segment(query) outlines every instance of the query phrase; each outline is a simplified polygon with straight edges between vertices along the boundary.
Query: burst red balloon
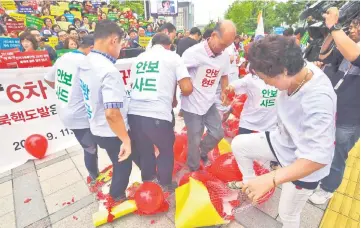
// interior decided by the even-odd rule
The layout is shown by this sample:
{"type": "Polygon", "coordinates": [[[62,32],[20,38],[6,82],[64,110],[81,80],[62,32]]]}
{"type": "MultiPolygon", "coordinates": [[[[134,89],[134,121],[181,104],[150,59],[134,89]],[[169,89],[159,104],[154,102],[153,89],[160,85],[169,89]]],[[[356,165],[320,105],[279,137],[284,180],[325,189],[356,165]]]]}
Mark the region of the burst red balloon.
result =
{"type": "Polygon", "coordinates": [[[237,163],[233,154],[231,153],[227,153],[218,157],[212,164],[212,165],[207,168],[207,170],[210,174],[214,176],[220,180],[226,183],[226,182],[237,181],[242,181],[243,178],[242,174],[239,169],[237,163]]]}
{"type": "Polygon", "coordinates": [[[175,161],[182,162],[183,164],[186,160],[187,154],[187,136],[185,132],[183,132],[180,134],[176,133],[175,136],[175,140],[173,149],[174,151],[174,157],[175,161]]]}
{"type": "Polygon", "coordinates": [[[45,155],[48,147],[48,143],[47,139],[43,136],[39,134],[34,134],[30,136],[25,140],[25,145],[24,145],[27,152],[33,156],[39,159],[43,158],[45,155]]]}
{"type": "Polygon", "coordinates": [[[189,182],[189,178],[191,177],[203,183],[204,184],[210,181],[217,181],[216,178],[212,177],[211,175],[204,171],[195,171],[197,172],[192,172],[184,174],[184,175],[179,182],[179,186],[180,186],[189,182]]]}
{"type": "Polygon", "coordinates": [[[165,199],[164,198],[163,192],[161,188],[158,184],[151,182],[144,182],[138,189],[135,194],[134,199],[136,203],[139,212],[143,214],[151,214],[155,213],[161,208],[163,204],[165,199]]]}

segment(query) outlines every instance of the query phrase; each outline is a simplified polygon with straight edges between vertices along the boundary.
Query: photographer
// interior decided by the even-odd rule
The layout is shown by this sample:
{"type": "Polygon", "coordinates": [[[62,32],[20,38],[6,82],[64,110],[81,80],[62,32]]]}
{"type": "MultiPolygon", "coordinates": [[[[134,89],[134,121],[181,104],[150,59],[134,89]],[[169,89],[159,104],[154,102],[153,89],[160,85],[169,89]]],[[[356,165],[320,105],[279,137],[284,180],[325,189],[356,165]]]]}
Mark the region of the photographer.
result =
{"type": "Polygon", "coordinates": [[[325,25],[329,28],[330,34],[326,39],[320,51],[320,60],[326,64],[330,64],[331,69],[336,69],[335,71],[329,70],[325,70],[330,78],[335,91],[337,95],[337,111],[335,151],[331,168],[329,175],[321,180],[320,189],[310,197],[310,201],[316,204],[324,204],[333,196],[333,192],[340,186],[343,176],[345,168],[345,162],[348,156],[348,152],[352,148],[359,138],[360,124],[360,51],[359,43],[360,39],[360,33],[359,18],[353,20],[350,25],[349,30],[350,33],[348,37],[338,22],[339,16],[339,12],[337,8],[333,7],[328,9],[326,14],[322,15],[325,19],[325,25]],[[328,51],[333,40],[336,46],[332,50],[328,51]]]}
{"type": "Polygon", "coordinates": [[[41,36],[39,30],[35,29],[29,29],[30,33],[35,37],[38,43],[38,49],[36,50],[43,51],[41,50],[46,50],[48,53],[51,60],[51,61],[55,61],[57,57],[55,50],[50,46],[45,44],[45,42],[48,42],[49,40],[47,36],[41,36]]]}

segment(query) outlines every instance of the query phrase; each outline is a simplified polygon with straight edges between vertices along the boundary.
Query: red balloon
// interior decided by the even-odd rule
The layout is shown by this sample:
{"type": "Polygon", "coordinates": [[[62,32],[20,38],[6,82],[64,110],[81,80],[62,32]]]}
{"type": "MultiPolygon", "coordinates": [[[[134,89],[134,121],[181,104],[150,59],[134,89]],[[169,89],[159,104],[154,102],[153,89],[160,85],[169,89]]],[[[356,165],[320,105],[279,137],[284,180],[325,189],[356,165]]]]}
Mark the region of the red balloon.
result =
{"type": "Polygon", "coordinates": [[[207,170],[210,174],[214,176],[220,180],[226,183],[226,182],[237,181],[242,181],[243,177],[243,176],[238,167],[237,163],[233,154],[231,153],[227,153],[218,157],[212,164],[212,165],[207,168],[207,170]]]}
{"type": "Polygon", "coordinates": [[[25,140],[25,148],[28,153],[37,158],[40,159],[44,157],[46,153],[48,147],[48,143],[47,139],[43,136],[39,134],[34,134],[30,136],[25,140]]]}
{"type": "Polygon", "coordinates": [[[161,208],[163,204],[165,199],[164,198],[163,192],[161,188],[158,184],[151,182],[144,182],[138,189],[135,194],[134,198],[139,212],[143,214],[151,214],[155,213],[161,208]]]}

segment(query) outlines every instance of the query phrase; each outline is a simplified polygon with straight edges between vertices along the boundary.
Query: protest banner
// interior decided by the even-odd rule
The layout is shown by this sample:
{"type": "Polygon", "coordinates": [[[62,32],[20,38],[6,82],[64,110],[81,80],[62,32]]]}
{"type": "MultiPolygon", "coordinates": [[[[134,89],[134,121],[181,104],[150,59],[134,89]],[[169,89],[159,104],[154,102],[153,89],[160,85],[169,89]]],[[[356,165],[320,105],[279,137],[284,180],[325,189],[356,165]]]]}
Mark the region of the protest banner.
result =
{"type": "Polygon", "coordinates": [[[0,67],[2,68],[17,68],[17,64],[16,59],[14,54],[21,51],[17,48],[13,48],[15,49],[1,50],[0,51],[0,57],[2,60],[2,62],[4,65],[0,67]]]}
{"type": "Polygon", "coordinates": [[[75,18],[81,19],[82,20],[81,12],[77,11],[71,11],[71,14],[73,14],[75,18]]]}
{"type": "Polygon", "coordinates": [[[63,15],[67,18],[68,22],[73,23],[74,19],[75,18],[73,14],[68,13],[63,15]]]}
{"type": "MultiPolygon", "coordinates": [[[[26,138],[33,134],[40,134],[46,137],[48,141],[48,149],[46,155],[49,155],[61,151],[77,144],[77,142],[71,131],[63,126],[57,114],[56,109],[57,100],[56,97],[56,92],[43,82],[44,75],[49,72],[50,67],[44,68],[14,69],[6,69],[0,70],[0,83],[2,91],[0,94],[0,138],[7,139],[2,141],[2,146],[0,152],[0,173],[10,170],[25,163],[28,159],[35,159],[24,150],[24,143],[26,138]]],[[[124,82],[129,88],[129,78],[131,65],[135,58],[118,60],[115,65],[119,71],[124,82]]]]}
{"type": "Polygon", "coordinates": [[[153,37],[139,37],[139,45],[145,48],[146,48],[148,44],[152,38],[153,37]]]}
{"type": "Polygon", "coordinates": [[[26,16],[28,15],[15,13],[11,13],[8,15],[16,20],[16,21],[21,22],[21,21],[25,23],[23,24],[26,25],[26,16]]]}
{"type": "Polygon", "coordinates": [[[20,22],[16,21],[10,21],[6,22],[6,28],[9,33],[13,32],[14,31],[24,31],[25,27],[24,23],[21,20],[20,22]]]}
{"type": "Polygon", "coordinates": [[[29,52],[19,52],[14,54],[15,56],[18,67],[19,68],[23,68],[42,67],[47,67],[52,66],[52,64],[49,55],[47,51],[31,51],[29,52]]]}
{"type": "Polygon", "coordinates": [[[118,16],[117,18],[117,13],[116,13],[111,12],[107,14],[107,19],[110,20],[114,20],[112,21],[117,20],[118,16]]]}
{"type": "Polygon", "coordinates": [[[68,22],[65,22],[59,21],[57,23],[61,29],[62,30],[68,31],[66,30],[68,30],[68,26],[72,23],[68,22]]]}
{"type": "Polygon", "coordinates": [[[18,13],[25,14],[29,14],[33,13],[33,8],[30,6],[19,6],[18,9],[18,13]]]}
{"type": "Polygon", "coordinates": [[[58,2],[58,4],[62,12],[69,10],[69,3],[67,2],[58,2]]]}
{"type": "Polygon", "coordinates": [[[44,21],[43,23],[43,19],[33,16],[29,15],[27,15],[26,20],[26,25],[27,27],[31,27],[35,28],[39,30],[43,27],[44,21]]]}
{"type": "Polygon", "coordinates": [[[6,50],[15,48],[19,48],[21,47],[20,40],[19,38],[12,38],[4,37],[0,37],[0,50],[6,50]]]}
{"type": "Polygon", "coordinates": [[[59,50],[56,50],[57,58],[59,58],[65,54],[69,52],[74,51],[73,49],[63,49],[59,50]]]}
{"type": "Polygon", "coordinates": [[[93,14],[85,14],[86,17],[88,17],[89,22],[98,22],[98,16],[93,14]]]}
{"type": "Polygon", "coordinates": [[[15,10],[17,9],[16,4],[14,0],[0,0],[0,5],[6,10],[15,10]]]}
{"type": "Polygon", "coordinates": [[[63,10],[58,6],[54,5],[50,5],[50,14],[54,16],[60,16],[65,13],[63,12],[65,11],[61,11],[63,10]]]}
{"type": "Polygon", "coordinates": [[[59,45],[58,44],[58,37],[56,37],[52,36],[54,37],[49,37],[48,39],[49,41],[45,43],[55,49],[55,46],[59,45]]]}
{"type": "Polygon", "coordinates": [[[104,7],[100,9],[102,10],[102,12],[106,14],[108,14],[109,8],[105,7],[104,7]]]}

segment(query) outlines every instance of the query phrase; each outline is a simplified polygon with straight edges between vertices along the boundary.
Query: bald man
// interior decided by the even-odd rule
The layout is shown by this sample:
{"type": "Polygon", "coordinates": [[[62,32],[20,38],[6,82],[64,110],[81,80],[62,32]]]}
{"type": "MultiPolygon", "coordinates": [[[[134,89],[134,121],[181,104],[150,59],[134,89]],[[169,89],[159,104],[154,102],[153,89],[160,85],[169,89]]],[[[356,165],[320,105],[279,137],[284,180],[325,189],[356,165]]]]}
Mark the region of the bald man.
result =
{"type": "Polygon", "coordinates": [[[221,99],[224,105],[228,105],[226,99],[225,90],[228,85],[228,75],[230,67],[230,57],[224,50],[233,43],[236,35],[236,28],[233,22],[227,20],[217,24],[213,31],[208,39],[187,49],[183,54],[182,58],[191,76],[193,85],[193,93],[188,96],[182,96],[181,101],[181,107],[187,129],[188,139],[188,150],[187,165],[191,171],[195,171],[199,169],[201,160],[208,166],[208,152],[217,145],[224,135],[220,116],[215,105],[217,85],[221,83],[221,99]],[[207,129],[207,135],[202,139],[205,126],[207,129]]]}

